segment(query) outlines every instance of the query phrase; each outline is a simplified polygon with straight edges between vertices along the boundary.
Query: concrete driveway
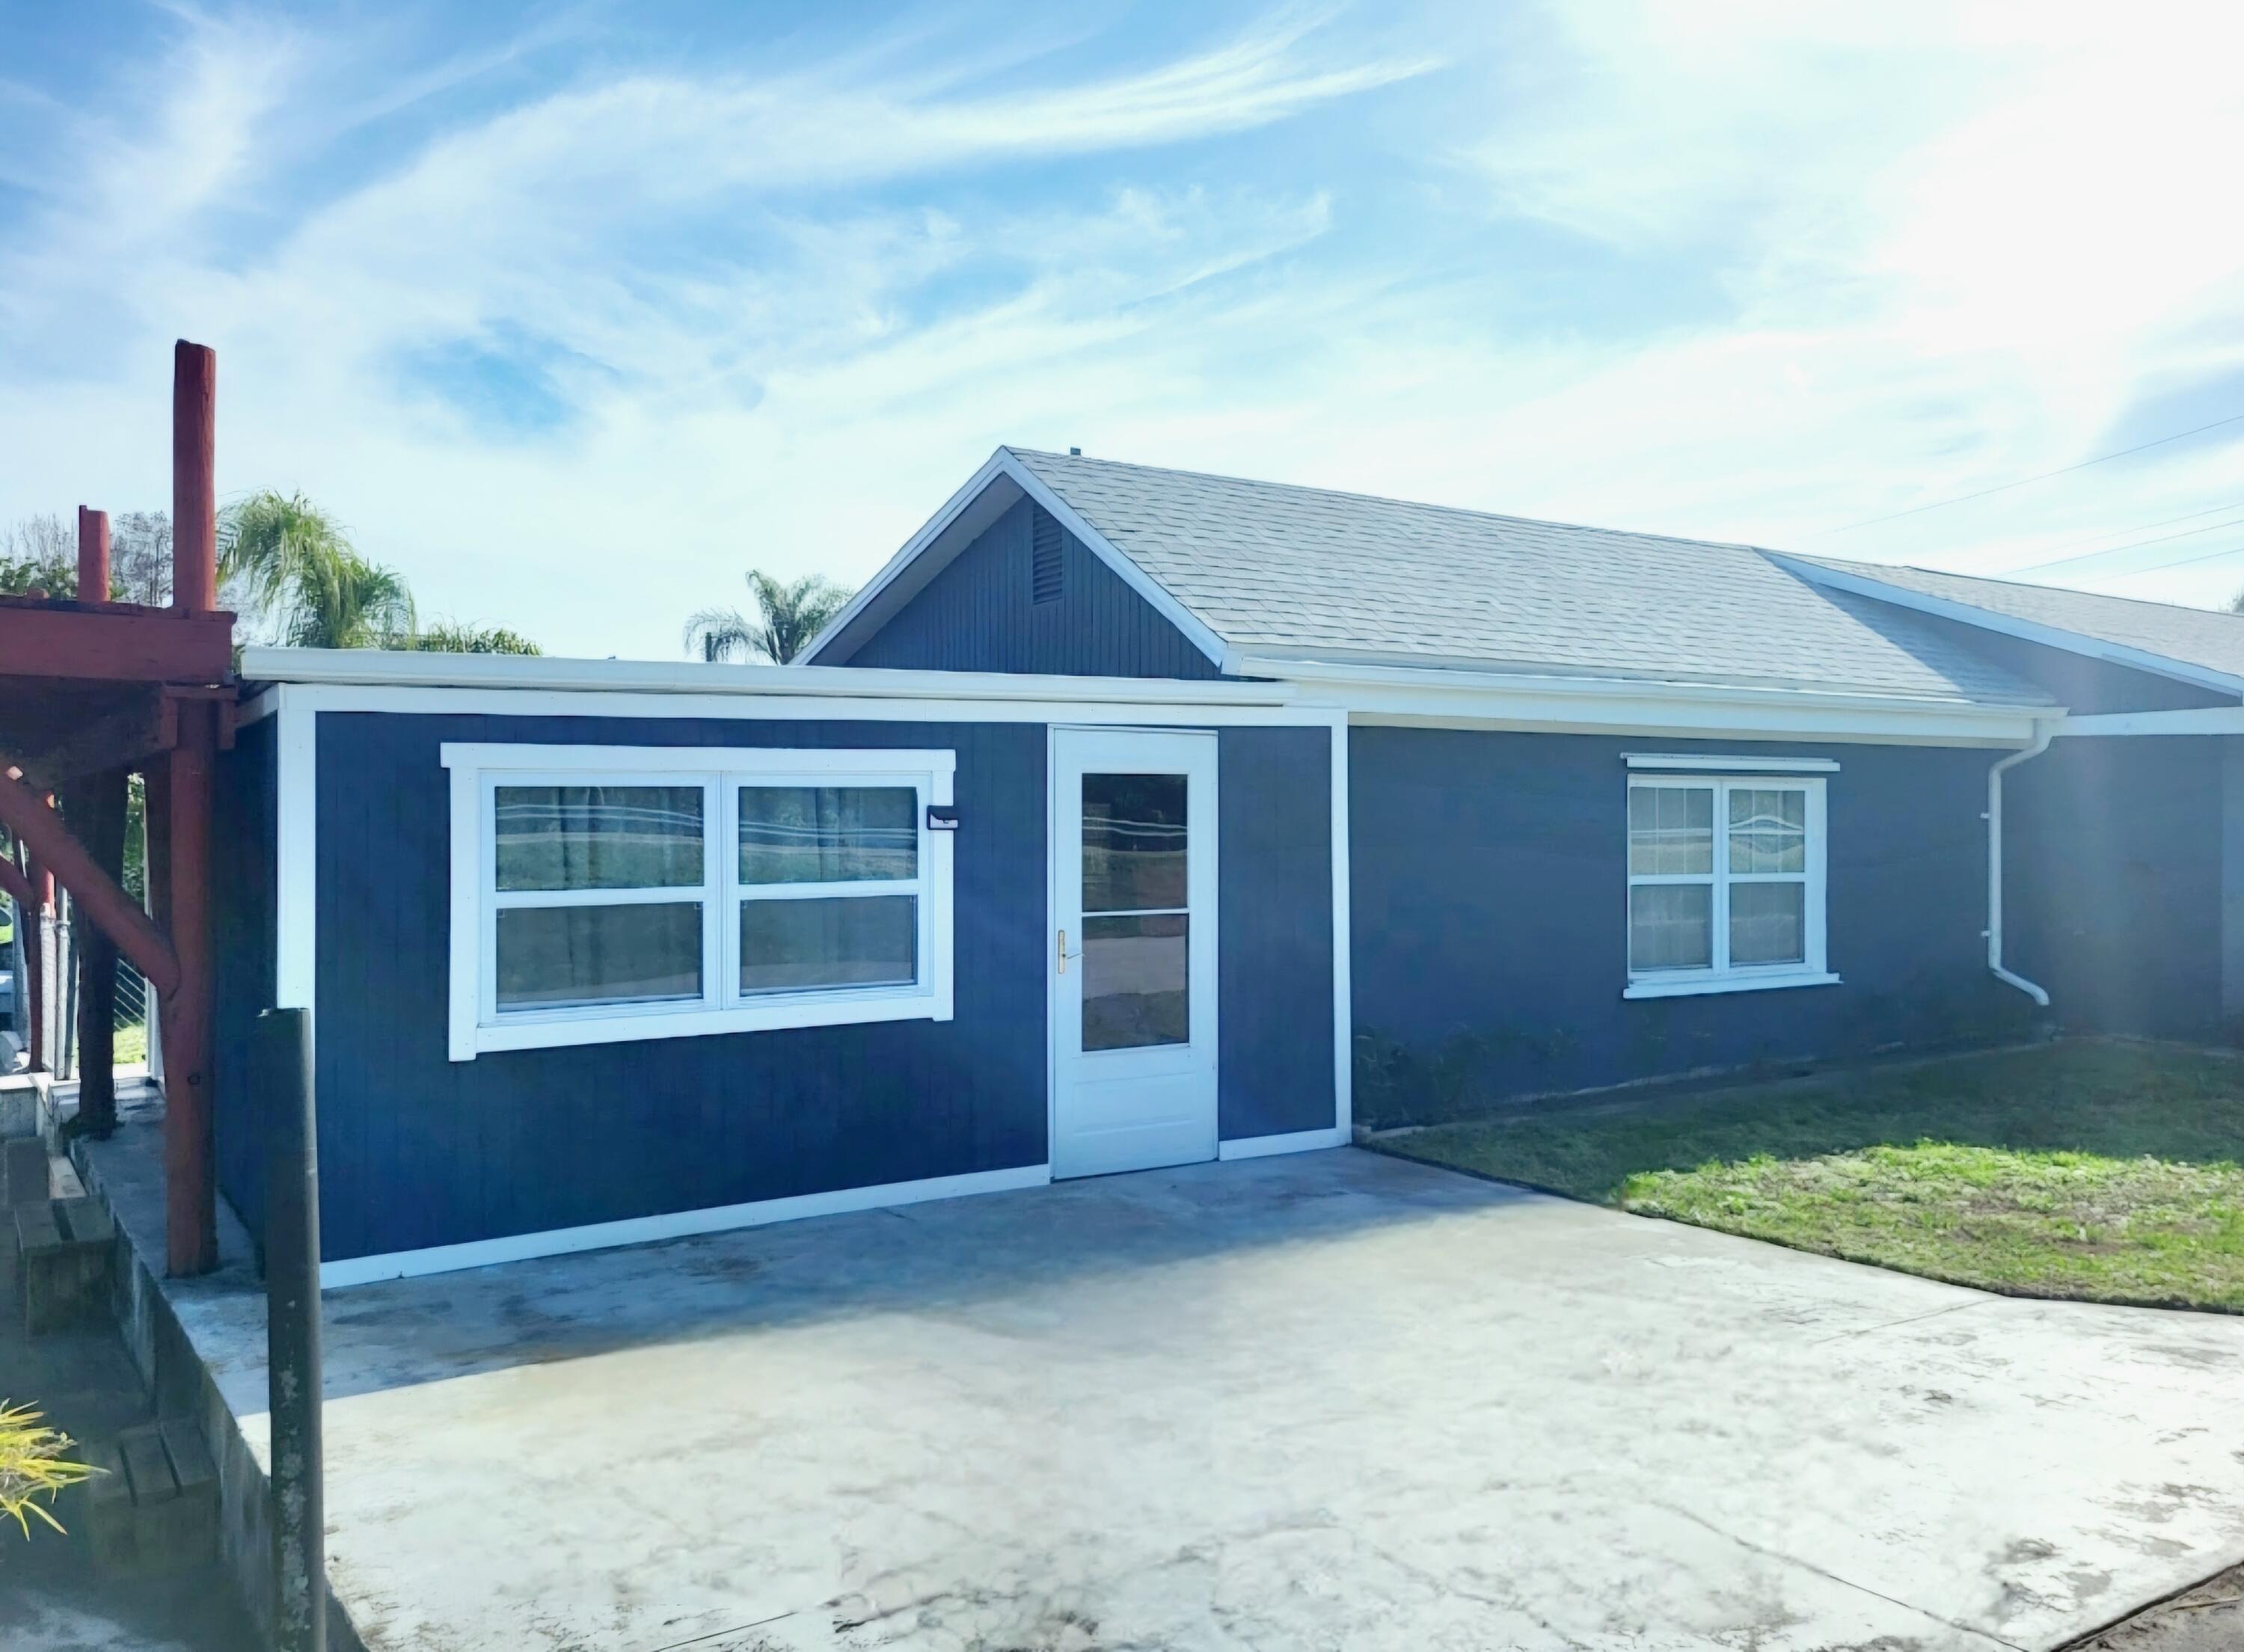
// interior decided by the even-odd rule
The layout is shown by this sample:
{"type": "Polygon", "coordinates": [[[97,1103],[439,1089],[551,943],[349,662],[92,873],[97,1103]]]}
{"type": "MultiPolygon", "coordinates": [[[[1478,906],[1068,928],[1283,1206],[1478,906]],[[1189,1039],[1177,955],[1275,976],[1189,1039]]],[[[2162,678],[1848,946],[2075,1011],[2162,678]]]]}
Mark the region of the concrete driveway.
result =
{"type": "MultiPolygon", "coordinates": [[[[328,1298],[328,1508],[335,1587],[375,1649],[1939,1649],[2050,1648],[2244,1555],[2244,1320],[2008,1300],[1484,1184],[1437,1170],[1348,1150],[1142,1175],[355,1290],[328,1298]]],[[[253,1408],[262,1379],[246,1354],[225,1381],[253,1408]]]]}

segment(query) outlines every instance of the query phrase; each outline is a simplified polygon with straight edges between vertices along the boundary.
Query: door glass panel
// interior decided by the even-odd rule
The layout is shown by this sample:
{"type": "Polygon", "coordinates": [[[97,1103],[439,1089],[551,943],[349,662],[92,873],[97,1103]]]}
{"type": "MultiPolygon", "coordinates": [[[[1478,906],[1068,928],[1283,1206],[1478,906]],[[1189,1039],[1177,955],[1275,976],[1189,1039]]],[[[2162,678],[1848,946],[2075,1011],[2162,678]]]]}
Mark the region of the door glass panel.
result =
{"type": "Polygon", "coordinates": [[[1180,774],[1085,774],[1082,778],[1083,913],[1179,911],[1186,906],[1186,777],[1180,774]]]}
{"type": "Polygon", "coordinates": [[[1089,1051],[1188,1043],[1190,1035],[1188,915],[1179,914],[1085,918],[1082,961],[1082,1049],[1089,1051]]]}

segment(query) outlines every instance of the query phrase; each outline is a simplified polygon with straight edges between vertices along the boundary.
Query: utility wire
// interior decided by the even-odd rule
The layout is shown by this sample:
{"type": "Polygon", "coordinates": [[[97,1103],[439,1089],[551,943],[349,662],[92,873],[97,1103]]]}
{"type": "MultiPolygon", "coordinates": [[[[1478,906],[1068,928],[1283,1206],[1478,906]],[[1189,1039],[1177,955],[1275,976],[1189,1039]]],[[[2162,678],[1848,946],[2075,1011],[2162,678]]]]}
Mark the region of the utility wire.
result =
{"type": "Polygon", "coordinates": [[[2150,573],[2166,571],[2223,557],[2244,553],[2244,543],[2220,550],[2123,571],[2111,577],[2116,578],[2126,578],[2150,573]]]}
{"type": "Polygon", "coordinates": [[[2199,427],[2023,479],[1817,533],[1809,537],[1831,536],[2017,489],[2132,455],[2219,428],[2244,421],[2243,412],[2199,427]]]}
{"type": "MultiPolygon", "coordinates": [[[[2126,551],[2223,529],[2244,524],[2244,516],[2214,523],[2051,561],[2034,563],[2003,570],[2002,577],[2012,574],[2045,571],[2126,551]]],[[[2159,563],[2152,567],[2172,565],[2159,563]]]]}
{"type": "MultiPolygon", "coordinates": [[[[2121,537],[2129,533],[2166,527],[2233,509],[2244,509],[2244,500],[2234,501],[2160,520],[2092,534],[2045,548],[2053,551],[2065,551],[2098,541],[2121,537]]],[[[2012,568],[2003,572],[2012,572],[2058,565],[2052,562],[2041,562],[2012,568]]]]}

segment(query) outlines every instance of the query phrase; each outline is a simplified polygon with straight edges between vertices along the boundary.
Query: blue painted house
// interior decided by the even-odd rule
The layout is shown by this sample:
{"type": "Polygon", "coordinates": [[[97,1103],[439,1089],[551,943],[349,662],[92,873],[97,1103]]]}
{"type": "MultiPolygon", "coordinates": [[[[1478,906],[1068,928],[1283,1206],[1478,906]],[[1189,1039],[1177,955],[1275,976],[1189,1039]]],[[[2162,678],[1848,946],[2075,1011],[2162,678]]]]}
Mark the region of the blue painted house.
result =
{"type": "Polygon", "coordinates": [[[260,1166],[241,1069],[249,1021],[268,1002],[314,1011],[327,1275],[335,1284],[1178,1163],[1334,1147],[1365,1126],[1648,1079],[2012,1035],[2037,1016],[2105,1031],[2214,1037],[2244,1005],[2244,619],[2081,594],[1001,448],[869,583],[794,667],[249,651],[244,724],[225,767],[219,1144],[222,1190],[254,1230],[260,1166]]]}

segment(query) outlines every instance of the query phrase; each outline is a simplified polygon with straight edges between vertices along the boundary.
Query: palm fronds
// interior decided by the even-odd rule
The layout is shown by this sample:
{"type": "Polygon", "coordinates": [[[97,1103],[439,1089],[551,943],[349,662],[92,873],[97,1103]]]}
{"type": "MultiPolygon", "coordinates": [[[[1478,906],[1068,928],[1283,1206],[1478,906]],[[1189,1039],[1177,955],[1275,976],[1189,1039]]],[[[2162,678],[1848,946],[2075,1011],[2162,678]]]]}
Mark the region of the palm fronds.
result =
{"type": "Polygon", "coordinates": [[[730,607],[700,610],[689,618],[684,635],[687,651],[711,663],[759,657],[783,665],[796,657],[851,598],[848,591],[820,575],[807,575],[791,583],[754,569],[745,576],[758,606],[758,617],[753,620],[730,607]]]}
{"type": "Polygon", "coordinates": [[[66,1434],[44,1426],[41,1412],[0,1400],[0,1515],[15,1519],[26,1539],[30,1534],[28,1516],[35,1515],[58,1533],[64,1529],[48,1508],[61,1490],[102,1471],[63,1457],[72,1443],[66,1434]]]}

